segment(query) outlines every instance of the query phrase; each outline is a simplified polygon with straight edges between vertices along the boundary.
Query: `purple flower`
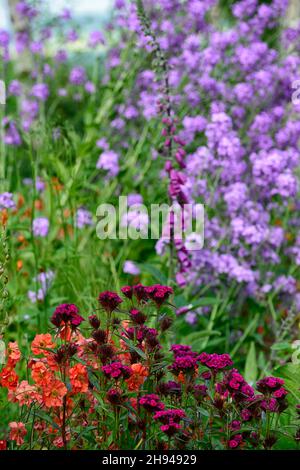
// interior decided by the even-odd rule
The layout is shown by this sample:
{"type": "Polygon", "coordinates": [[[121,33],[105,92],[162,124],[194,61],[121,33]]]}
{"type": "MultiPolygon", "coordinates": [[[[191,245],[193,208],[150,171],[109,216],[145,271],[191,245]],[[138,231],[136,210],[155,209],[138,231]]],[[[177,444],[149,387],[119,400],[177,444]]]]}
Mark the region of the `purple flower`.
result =
{"type": "Polygon", "coordinates": [[[107,150],[100,155],[97,163],[96,166],[97,169],[102,169],[106,171],[107,171],[107,176],[110,178],[117,176],[119,172],[119,158],[118,154],[113,151],[109,150],[107,150]]]}
{"type": "Polygon", "coordinates": [[[3,208],[9,209],[13,209],[17,206],[16,205],[13,199],[13,194],[8,192],[3,192],[5,193],[0,193],[0,210],[5,209],[3,208]]]}
{"type": "Polygon", "coordinates": [[[47,85],[43,83],[39,83],[39,84],[34,85],[31,90],[31,95],[40,100],[41,101],[46,101],[49,96],[49,90],[48,85],[47,85]]]}
{"type": "Polygon", "coordinates": [[[91,212],[86,209],[82,208],[79,208],[76,213],[76,226],[81,229],[82,228],[93,225],[93,221],[91,212]]]}
{"type": "Polygon", "coordinates": [[[134,275],[138,275],[140,274],[140,270],[137,265],[133,262],[129,260],[126,260],[124,263],[123,268],[123,272],[129,274],[134,275]]]}
{"type": "Polygon", "coordinates": [[[100,44],[104,44],[104,37],[101,31],[99,31],[95,30],[97,31],[93,31],[90,33],[89,42],[89,46],[93,48],[100,44]]]}
{"type": "Polygon", "coordinates": [[[48,235],[49,229],[49,221],[47,218],[43,217],[38,217],[40,218],[35,218],[32,225],[33,231],[34,236],[36,237],[40,236],[41,237],[45,237],[48,235]]]}
{"type": "Polygon", "coordinates": [[[17,80],[12,80],[9,85],[8,90],[9,94],[13,96],[20,96],[22,92],[22,87],[21,83],[17,80]]]}
{"type": "Polygon", "coordinates": [[[86,80],[86,72],[84,68],[80,66],[76,66],[78,67],[75,67],[71,70],[69,78],[70,83],[74,85],[83,85],[86,80]]]}

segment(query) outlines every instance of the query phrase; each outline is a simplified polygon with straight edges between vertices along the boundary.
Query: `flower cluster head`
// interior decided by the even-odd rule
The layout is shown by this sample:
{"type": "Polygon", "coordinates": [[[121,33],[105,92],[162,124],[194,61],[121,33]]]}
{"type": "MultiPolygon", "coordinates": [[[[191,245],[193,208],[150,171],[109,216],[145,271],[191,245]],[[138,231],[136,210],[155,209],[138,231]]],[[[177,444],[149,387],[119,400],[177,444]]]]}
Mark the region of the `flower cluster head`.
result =
{"type": "Polygon", "coordinates": [[[159,428],[169,437],[171,437],[179,431],[183,427],[179,424],[182,419],[186,418],[186,413],[180,409],[172,409],[170,410],[160,411],[156,413],[152,419],[160,421],[163,425],[159,428]]]}
{"type": "Polygon", "coordinates": [[[198,358],[200,363],[203,365],[216,372],[224,369],[232,365],[233,363],[229,355],[227,354],[220,354],[212,353],[214,354],[201,353],[198,358]]]}
{"type": "Polygon", "coordinates": [[[121,288],[121,291],[126,298],[131,299],[132,299],[133,293],[133,288],[130,286],[125,286],[121,288]]]}
{"type": "Polygon", "coordinates": [[[236,369],[233,369],[224,374],[222,382],[218,383],[215,389],[223,395],[227,393],[231,395],[235,400],[243,402],[244,401],[250,399],[254,397],[254,389],[246,382],[244,378],[236,369]]]}
{"type": "Polygon", "coordinates": [[[121,390],[117,388],[112,388],[108,390],[106,397],[109,402],[114,406],[120,406],[124,402],[125,398],[122,393],[122,390],[121,390]]]}
{"type": "Polygon", "coordinates": [[[111,378],[116,380],[123,379],[127,379],[132,375],[132,371],[130,367],[124,365],[120,362],[113,362],[102,367],[102,370],[104,374],[107,378],[111,378]]]}
{"type": "Polygon", "coordinates": [[[146,291],[149,298],[155,302],[158,307],[160,307],[164,302],[168,300],[168,299],[173,293],[173,289],[167,286],[159,285],[161,284],[155,284],[157,285],[150,286],[146,288],[146,291]]]}
{"type": "Polygon", "coordinates": [[[161,401],[159,396],[156,394],[148,394],[139,398],[139,404],[147,411],[152,413],[155,412],[164,410],[164,405],[161,401]]]}
{"type": "Polygon", "coordinates": [[[144,313],[137,309],[133,308],[134,309],[131,309],[129,313],[130,313],[130,318],[132,319],[133,323],[135,323],[139,325],[141,325],[145,323],[147,317],[146,316],[144,313]]]}
{"type": "Polygon", "coordinates": [[[73,304],[60,304],[55,310],[50,321],[58,328],[62,326],[68,325],[75,329],[84,321],[84,318],[79,315],[79,311],[77,306],[73,304]]]}
{"type": "Polygon", "coordinates": [[[192,374],[196,372],[198,365],[198,354],[192,351],[190,346],[184,345],[179,345],[175,344],[171,346],[171,350],[174,355],[174,360],[172,364],[168,367],[171,372],[176,375],[182,374],[192,374]]]}
{"type": "Polygon", "coordinates": [[[101,293],[100,293],[98,298],[99,302],[106,312],[110,313],[114,311],[123,301],[122,300],[117,293],[110,291],[106,291],[101,293]]]}
{"type": "Polygon", "coordinates": [[[284,384],[284,380],[283,379],[271,376],[269,376],[262,379],[257,382],[257,390],[263,393],[268,393],[272,394],[280,389],[281,389],[284,384]]]}
{"type": "Polygon", "coordinates": [[[281,413],[283,411],[287,408],[287,404],[285,399],[288,393],[284,386],[284,380],[277,377],[269,376],[262,379],[257,382],[257,390],[263,394],[263,398],[261,402],[261,408],[265,411],[277,412],[281,413]]]}

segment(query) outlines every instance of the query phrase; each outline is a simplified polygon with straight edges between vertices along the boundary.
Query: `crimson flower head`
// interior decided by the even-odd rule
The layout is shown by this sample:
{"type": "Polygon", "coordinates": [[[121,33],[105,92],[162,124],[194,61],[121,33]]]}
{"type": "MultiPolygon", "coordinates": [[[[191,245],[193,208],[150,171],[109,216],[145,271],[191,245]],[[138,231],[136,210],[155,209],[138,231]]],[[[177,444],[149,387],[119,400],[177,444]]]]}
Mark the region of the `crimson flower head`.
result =
{"type": "Polygon", "coordinates": [[[73,304],[60,304],[55,310],[50,321],[58,328],[64,324],[68,324],[75,328],[79,326],[85,319],[78,314],[79,311],[77,306],[73,304]]]}
{"type": "Polygon", "coordinates": [[[257,390],[263,393],[270,392],[268,393],[273,392],[281,388],[284,384],[284,380],[276,377],[270,376],[268,376],[258,381],[256,385],[257,386],[257,390]]]}
{"type": "Polygon", "coordinates": [[[134,294],[139,302],[143,301],[147,301],[148,299],[147,287],[139,283],[139,284],[133,286],[133,290],[134,294]]]}
{"type": "Polygon", "coordinates": [[[115,406],[119,406],[123,403],[124,399],[124,398],[122,395],[122,390],[114,388],[112,388],[108,390],[106,397],[109,402],[113,405],[115,406]]]}
{"type": "Polygon", "coordinates": [[[170,295],[173,294],[173,290],[171,287],[165,286],[158,284],[154,285],[146,288],[146,291],[150,299],[154,301],[159,308],[165,301],[167,301],[170,295]]]}
{"type": "Polygon", "coordinates": [[[154,420],[158,420],[163,424],[160,428],[167,436],[171,437],[176,433],[182,428],[180,424],[179,423],[186,415],[184,411],[180,409],[173,409],[171,410],[161,411],[156,413],[154,416],[154,420]]]}
{"type": "Polygon", "coordinates": [[[96,315],[90,315],[88,319],[89,319],[89,322],[93,329],[97,330],[100,326],[100,321],[96,315]]]}
{"type": "Polygon", "coordinates": [[[123,302],[122,300],[117,293],[110,291],[105,291],[101,293],[100,293],[98,298],[99,302],[106,312],[110,313],[117,308],[119,304],[123,302]]]}
{"type": "Polygon", "coordinates": [[[164,405],[160,400],[159,396],[155,394],[149,394],[142,396],[139,400],[139,404],[143,407],[144,407],[146,411],[151,412],[155,412],[164,410],[164,405]]]}
{"type": "Polygon", "coordinates": [[[131,299],[132,299],[133,293],[133,288],[130,286],[125,286],[121,288],[121,291],[126,298],[131,299]]]}
{"type": "Polygon", "coordinates": [[[119,378],[127,379],[132,375],[132,371],[130,367],[126,366],[125,366],[120,362],[113,362],[109,364],[108,365],[102,366],[102,370],[105,376],[116,380],[121,379],[119,378]]]}
{"type": "Polygon", "coordinates": [[[224,369],[229,366],[233,365],[233,363],[229,355],[227,354],[221,354],[219,355],[215,353],[211,354],[204,353],[200,353],[199,359],[200,363],[213,370],[216,371],[224,369]]]}
{"type": "Polygon", "coordinates": [[[146,319],[146,315],[141,312],[140,310],[136,309],[131,309],[130,312],[130,316],[134,323],[139,324],[141,325],[145,323],[146,319]]]}

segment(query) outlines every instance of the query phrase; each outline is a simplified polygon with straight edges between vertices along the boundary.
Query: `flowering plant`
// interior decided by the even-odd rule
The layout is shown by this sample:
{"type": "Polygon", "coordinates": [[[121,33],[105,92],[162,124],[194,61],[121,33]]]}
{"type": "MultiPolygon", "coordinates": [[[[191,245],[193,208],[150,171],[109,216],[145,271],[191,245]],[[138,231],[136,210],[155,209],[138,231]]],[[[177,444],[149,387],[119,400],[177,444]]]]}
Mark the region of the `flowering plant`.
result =
{"type": "Polygon", "coordinates": [[[254,389],[234,367],[229,354],[196,352],[188,345],[170,344],[171,334],[164,310],[173,292],[170,287],[159,285],[147,287],[140,285],[122,287],[123,298],[114,292],[104,291],[98,297],[99,305],[106,313],[106,321],[93,314],[88,317],[89,327],[84,328],[84,320],[73,303],[57,306],[51,320],[56,329],[52,333],[38,334],[32,342],[30,356],[23,356],[16,342],[8,343],[6,363],[0,373],[0,385],[8,391],[8,402],[18,404],[19,412],[1,437],[2,448],[42,449],[64,448],[69,449],[123,449],[129,447],[133,449],[271,449],[276,444],[281,432],[288,434],[283,428],[278,432],[278,425],[283,415],[289,415],[288,393],[283,378],[268,376],[258,381],[254,389]],[[26,380],[22,376],[21,363],[25,358],[27,363],[26,380]]]}

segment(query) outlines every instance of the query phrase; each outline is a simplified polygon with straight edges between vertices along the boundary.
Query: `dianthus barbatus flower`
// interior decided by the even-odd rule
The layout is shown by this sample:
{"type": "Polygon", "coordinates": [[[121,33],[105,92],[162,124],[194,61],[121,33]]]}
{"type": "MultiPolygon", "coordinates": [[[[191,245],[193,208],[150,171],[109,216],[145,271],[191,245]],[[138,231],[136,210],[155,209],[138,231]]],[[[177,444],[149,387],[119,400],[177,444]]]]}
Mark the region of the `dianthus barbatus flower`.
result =
{"type": "Polygon", "coordinates": [[[78,312],[79,311],[77,306],[73,304],[60,304],[55,310],[52,316],[51,321],[57,328],[65,324],[69,324],[74,328],[78,327],[85,319],[79,315],[78,312]]]}
{"type": "Polygon", "coordinates": [[[126,379],[127,379],[132,375],[132,371],[130,367],[124,365],[120,362],[113,362],[102,367],[102,370],[106,377],[111,378],[117,380],[121,378],[126,379]]]}
{"type": "Polygon", "coordinates": [[[124,296],[130,299],[132,299],[133,293],[133,288],[130,286],[125,286],[121,288],[121,292],[125,295],[124,296]]]}
{"type": "Polygon", "coordinates": [[[155,394],[149,394],[142,396],[139,400],[139,404],[149,412],[155,412],[160,411],[164,409],[164,405],[161,401],[159,396],[155,394]]]}
{"type": "Polygon", "coordinates": [[[105,310],[109,313],[110,313],[118,307],[123,301],[119,296],[117,293],[110,291],[105,291],[101,293],[100,292],[98,299],[99,302],[104,309],[105,310]]]}
{"type": "Polygon", "coordinates": [[[148,300],[148,298],[147,287],[140,283],[133,286],[133,290],[134,294],[139,302],[148,300]]]}
{"type": "Polygon", "coordinates": [[[170,287],[158,284],[145,288],[149,298],[155,302],[157,306],[161,306],[165,301],[167,301],[171,294],[173,294],[173,289],[170,287]]]}
{"type": "Polygon", "coordinates": [[[216,371],[221,370],[227,367],[232,365],[233,363],[229,355],[227,354],[223,354],[219,355],[215,353],[211,354],[203,353],[201,353],[198,358],[201,364],[205,365],[207,367],[216,371]]]}

